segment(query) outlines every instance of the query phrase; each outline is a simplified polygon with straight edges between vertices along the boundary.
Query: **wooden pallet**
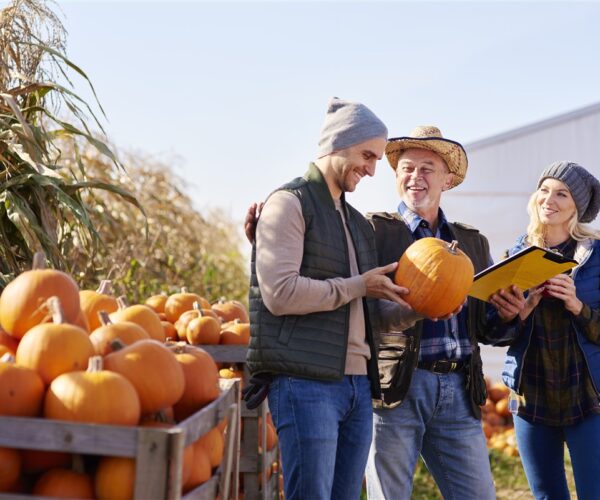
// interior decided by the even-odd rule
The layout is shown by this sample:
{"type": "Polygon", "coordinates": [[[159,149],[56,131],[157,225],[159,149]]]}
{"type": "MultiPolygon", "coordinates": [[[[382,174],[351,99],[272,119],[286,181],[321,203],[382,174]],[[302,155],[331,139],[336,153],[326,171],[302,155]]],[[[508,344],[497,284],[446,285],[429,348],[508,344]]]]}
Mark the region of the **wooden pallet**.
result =
{"type": "MultiPolygon", "coordinates": [[[[136,458],[136,477],[134,498],[141,500],[156,498],[172,500],[181,498],[181,481],[183,449],[213,428],[224,418],[228,417],[228,428],[223,462],[211,479],[185,495],[185,499],[214,499],[219,489],[222,499],[228,499],[231,491],[237,492],[239,471],[240,379],[221,380],[221,394],[219,398],[178,424],[171,428],[150,428],[76,423],[38,418],[0,417],[0,446],[10,448],[29,449],[136,458]]],[[[0,494],[0,498],[33,498],[25,495],[0,494]]]]}

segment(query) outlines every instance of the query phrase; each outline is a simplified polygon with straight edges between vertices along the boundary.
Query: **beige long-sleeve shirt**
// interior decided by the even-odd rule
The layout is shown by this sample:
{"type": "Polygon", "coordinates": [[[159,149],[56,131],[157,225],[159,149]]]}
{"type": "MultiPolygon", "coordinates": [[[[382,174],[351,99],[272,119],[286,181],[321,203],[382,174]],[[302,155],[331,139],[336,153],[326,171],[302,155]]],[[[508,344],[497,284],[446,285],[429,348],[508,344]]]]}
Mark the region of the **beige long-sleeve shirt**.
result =
{"type": "MultiPolygon", "coordinates": [[[[370,358],[370,351],[366,340],[362,297],[366,294],[366,286],[363,277],[359,275],[353,244],[346,228],[346,234],[350,256],[351,277],[316,280],[300,275],[299,271],[302,262],[305,225],[300,202],[294,194],[286,191],[278,191],[269,198],[264,206],[257,226],[256,241],[256,268],[258,281],[263,301],[273,315],[307,314],[315,312],[334,310],[350,302],[350,319],[348,349],[346,359],[345,374],[350,375],[366,374],[366,360],[370,358]]],[[[391,301],[380,301],[380,308],[387,331],[402,330],[414,324],[414,315],[391,301]]],[[[336,207],[344,218],[340,202],[336,201],[336,207]]]]}

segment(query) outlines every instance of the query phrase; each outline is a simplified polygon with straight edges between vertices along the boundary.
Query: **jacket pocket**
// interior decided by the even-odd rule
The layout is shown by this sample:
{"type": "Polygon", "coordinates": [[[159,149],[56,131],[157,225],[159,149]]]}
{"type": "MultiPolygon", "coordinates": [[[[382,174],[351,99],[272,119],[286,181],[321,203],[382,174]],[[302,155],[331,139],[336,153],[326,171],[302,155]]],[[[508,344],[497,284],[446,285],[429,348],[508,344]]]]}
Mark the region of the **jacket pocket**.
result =
{"type": "Polygon", "coordinates": [[[280,328],[279,333],[277,340],[280,343],[284,345],[288,345],[292,335],[293,331],[298,320],[298,315],[292,316],[286,316],[280,328]]]}

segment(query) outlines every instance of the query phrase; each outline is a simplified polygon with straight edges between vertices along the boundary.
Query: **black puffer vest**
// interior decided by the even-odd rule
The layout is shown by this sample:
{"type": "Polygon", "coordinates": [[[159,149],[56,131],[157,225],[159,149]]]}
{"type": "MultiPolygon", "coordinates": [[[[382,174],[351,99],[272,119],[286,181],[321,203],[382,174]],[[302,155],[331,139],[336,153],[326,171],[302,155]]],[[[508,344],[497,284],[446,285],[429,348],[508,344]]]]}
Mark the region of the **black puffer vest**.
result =
{"type": "MultiPolygon", "coordinates": [[[[262,299],[256,274],[254,245],[252,252],[251,282],[249,295],[250,309],[251,336],[247,357],[248,368],[252,374],[262,373],[285,374],[299,377],[326,380],[340,380],[344,374],[349,331],[349,304],[332,311],[317,312],[304,315],[274,316],[267,308],[262,299]]],[[[342,219],[336,208],[324,178],[316,166],[312,164],[303,178],[298,178],[280,188],[292,192],[300,201],[305,224],[304,253],[299,275],[319,280],[341,277],[351,277],[346,236],[342,219]]],[[[360,274],[377,266],[377,257],[374,234],[371,226],[361,214],[342,200],[348,228],[354,244],[360,274]]],[[[363,300],[365,315],[366,338],[371,350],[371,358],[368,364],[368,372],[374,398],[379,395],[379,382],[377,368],[377,358],[372,326],[376,304],[371,300],[363,300]]]]}
{"type": "MultiPolygon", "coordinates": [[[[467,304],[467,328],[473,352],[470,361],[470,365],[467,369],[467,382],[469,391],[471,395],[471,408],[476,419],[481,417],[480,405],[485,403],[485,383],[483,378],[481,357],[477,339],[486,339],[486,306],[484,302],[469,297],[467,304]],[[482,390],[484,395],[482,401],[482,390]]],[[[414,238],[409,228],[398,213],[390,213],[380,212],[367,215],[375,230],[379,262],[383,265],[398,261],[409,245],[414,242],[414,238]]],[[[486,238],[475,228],[457,222],[449,224],[452,235],[459,242],[459,248],[467,254],[473,263],[476,274],[488,267],[489,245],[486,238]]],[[[415,339],[414,346],[418,349],[423,323],[419,320],[412,329],[405,331],[415,339]]],[[[407,380],[399,381],[402,385],[402,393],[394,395],[394,399],[403,398],[408,387],[407,380]]],[[[413,371],[416,366],[416,357],[413,357],[414,362],[413,371]]],[[[412,376],[411,370],[407,376],[412,376]]]]}

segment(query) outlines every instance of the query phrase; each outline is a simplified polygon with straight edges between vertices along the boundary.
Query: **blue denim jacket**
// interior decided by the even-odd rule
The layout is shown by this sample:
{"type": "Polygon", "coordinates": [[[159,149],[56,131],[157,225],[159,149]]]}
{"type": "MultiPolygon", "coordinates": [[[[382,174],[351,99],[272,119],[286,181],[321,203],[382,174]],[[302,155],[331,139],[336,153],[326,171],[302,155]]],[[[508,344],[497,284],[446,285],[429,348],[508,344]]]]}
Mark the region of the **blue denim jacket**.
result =
{"type": "MultiPolygon", "coordinates": [[[[584,308],[578,317],[573,316],[571,321],[580,347],[583,353],[588,369],[596,390],[600,393],[600,345],[591,341],[586,333],[591,335],[595,334],[595,338],[600,338],[598,334],[600,330],[600,240],[588,240],[578,242],[574,258],[580,263],[572,272],[575,283],[577,296],[584,304],[584,308]]],[[[517,392],[520,380],[523,362],[529,345],[533,328],[533,313],[528,318],[514,327],[508,336],[513,338],[506,357],[502,378],[504,382],[508,387],[517,392]]],[[[509,251],[509,256],[527,247],[526,236],[521,236],[517,242],[516,246],[509,251]]]]}

